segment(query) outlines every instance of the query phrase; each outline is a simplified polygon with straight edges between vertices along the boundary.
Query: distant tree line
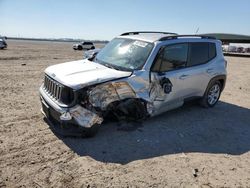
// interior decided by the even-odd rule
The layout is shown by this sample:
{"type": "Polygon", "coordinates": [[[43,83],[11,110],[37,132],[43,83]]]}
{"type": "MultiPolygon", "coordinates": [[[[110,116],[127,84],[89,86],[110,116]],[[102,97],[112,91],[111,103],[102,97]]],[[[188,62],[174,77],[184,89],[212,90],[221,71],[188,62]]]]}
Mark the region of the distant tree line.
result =
{"type": "Polygon", "coordinates": [[[89,40],[79,39],[63,38],[54,39],[46,38],[33,38],[17,37],[8,37],[8,39],[19,40],[23,40],[38,41],[45,41],[60,42],[75,42],[86,41],[90,41],[94,43],[107,43],[110,41],[104,40],[89,40]]]}

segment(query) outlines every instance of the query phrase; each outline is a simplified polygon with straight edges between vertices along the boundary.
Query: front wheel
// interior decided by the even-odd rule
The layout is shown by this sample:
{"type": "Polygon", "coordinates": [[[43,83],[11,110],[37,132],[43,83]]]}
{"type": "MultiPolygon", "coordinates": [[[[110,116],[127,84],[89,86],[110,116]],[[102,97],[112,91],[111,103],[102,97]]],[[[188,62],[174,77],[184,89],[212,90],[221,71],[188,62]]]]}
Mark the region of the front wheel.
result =
{"type": "Polygon", "coordinates": [[[200,103],[202,106],[207,108],[215,106],[218,101],[219,100],[222,89],[221,83],[219,81],[215,81],[210,84],[209,85],[205,93],[200,102],[200,103]]]}

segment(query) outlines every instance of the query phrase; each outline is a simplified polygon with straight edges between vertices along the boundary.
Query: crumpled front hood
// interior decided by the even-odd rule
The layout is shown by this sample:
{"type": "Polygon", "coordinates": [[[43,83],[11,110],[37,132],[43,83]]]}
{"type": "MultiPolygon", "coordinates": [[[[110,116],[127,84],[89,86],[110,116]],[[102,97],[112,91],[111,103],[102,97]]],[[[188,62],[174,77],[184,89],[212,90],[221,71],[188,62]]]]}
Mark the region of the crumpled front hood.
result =
{"type": "Polygon", "coordinates": [[[64,63],[55,65],[48,67],[45,71],[46,74],[60,83],[74,89],[79,89],[84,87],[87,86],[108,81],[115,79],[122,78],[130,76],[133,72],[127,72],[123,71],[115,70],[94,62],[88,61],[90,60],[84,59],[86,60],[81,60],[64,63]]]}

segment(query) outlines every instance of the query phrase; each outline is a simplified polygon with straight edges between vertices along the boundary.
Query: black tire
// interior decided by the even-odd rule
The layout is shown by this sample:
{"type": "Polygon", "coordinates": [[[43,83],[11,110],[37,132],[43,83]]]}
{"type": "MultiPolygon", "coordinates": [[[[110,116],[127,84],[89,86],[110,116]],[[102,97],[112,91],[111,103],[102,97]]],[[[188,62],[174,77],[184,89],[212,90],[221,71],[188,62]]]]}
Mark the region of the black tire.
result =
{"type": "Polygon", "coordinates": [[[77,48],[78,50],[82,50],[83,48],[80,44],[77,48]]]}
{"type": "Polygon", "coordinates": [[[96,48],[94,47],[93,45],[90,49],[92,50],[96,48]]]}
{"type": "Polygon", "coordinates": [[[100,126],[99,124],[96,124],[94,125],[90,128],[85,128],[83,131],[83,132],[82,136],[86,138],[90,138],[95,136],[99,130],[100,126]]]}
{"type": "Polygon", "coordinates": [[[200,105],[206,108],[210,108],[215,106],[217,103],[220,97],[222,89],[222,87],[221,83],[217,80],[218,81],[214,81],[209,84],[206,90],[204,95],[200,101],[200,105]],[[212,94],[211,93],[214,88],[217,88],[218,85],[219,90],[220,91],[216,92],[216,96],[212,97],[213,98],[211,102],[210,98],[211,100],[211,97],[212,94]]]}

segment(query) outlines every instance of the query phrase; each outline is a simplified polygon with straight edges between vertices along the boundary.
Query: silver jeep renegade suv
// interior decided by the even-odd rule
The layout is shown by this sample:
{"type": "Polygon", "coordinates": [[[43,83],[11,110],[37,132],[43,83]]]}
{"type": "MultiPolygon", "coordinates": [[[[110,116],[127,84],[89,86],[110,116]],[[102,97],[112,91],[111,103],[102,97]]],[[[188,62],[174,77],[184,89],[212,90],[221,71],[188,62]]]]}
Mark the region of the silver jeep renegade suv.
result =
{"type": "Polygon", "coordinates": [[[198,98],[202,106],[207,107],[212,107],[216,104],[225,85],[226,79],[226,67],[227,63],[223,57],[221,42],[211,37],[196,35],[179,35],[174,33],[156,32],[127,32],[115,38],[106,45],[97,55],[92,58],[60,64],[48,67],[45,71],[45,76],[44,81],[40,89],[40,96],[42,104],[42,112],[54,124],[59,124],[63,127],[68,126],[76,127],[84,136],[94,136],[104,119],[104,118],[115,117],[119,119],[134,120],[142,119],[159,114],[178,107],[182,106],[185,101],[191,99],[198,98]]]}

